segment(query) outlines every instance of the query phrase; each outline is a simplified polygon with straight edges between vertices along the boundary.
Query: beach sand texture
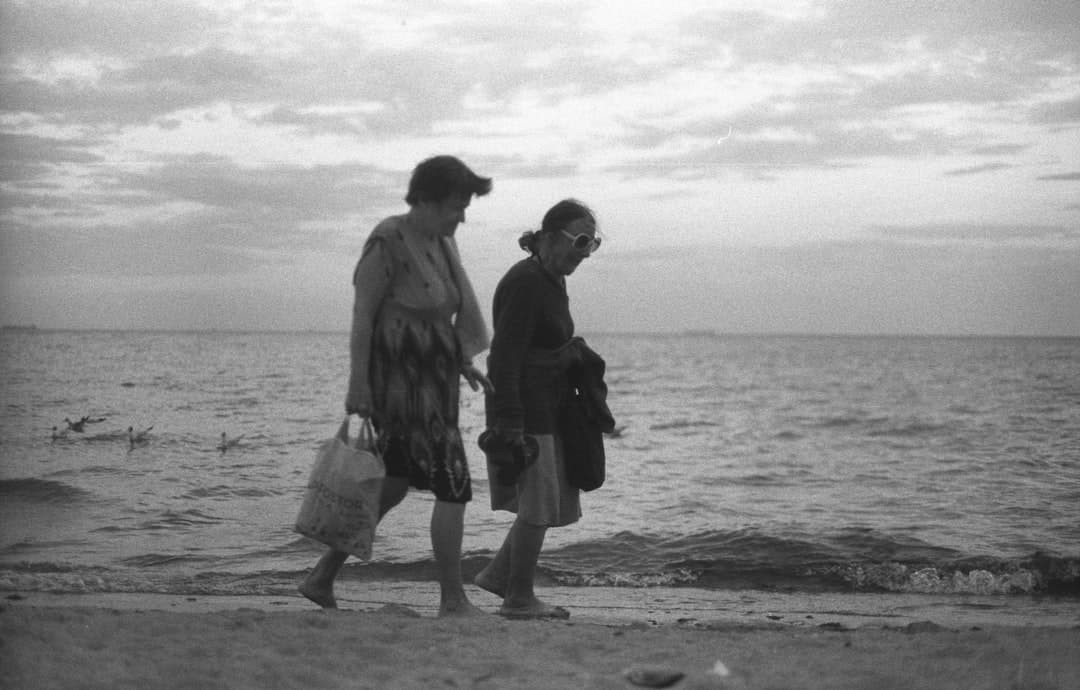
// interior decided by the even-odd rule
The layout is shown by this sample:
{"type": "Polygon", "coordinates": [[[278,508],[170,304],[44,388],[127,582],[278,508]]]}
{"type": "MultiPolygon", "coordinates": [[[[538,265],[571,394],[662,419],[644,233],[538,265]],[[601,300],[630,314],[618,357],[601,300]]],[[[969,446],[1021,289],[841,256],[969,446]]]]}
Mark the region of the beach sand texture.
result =
{"type": "MultiPolygon", "coordinates": [[[[877,597],[763,597],[764,609],[728,608],[710,619],[703,609],[682,617],[672,606],[648,607],[646,596],[615,589],[571,590],[556,587],[551,601],[568,604],[587,597],[591,605],[568,621],[507,621],[491,614],[459,621],[434,618],[434,589],[428,585],[386,586],[369,593],[358,607],[323,613],[299,597],[205,597],[137,594],[33,595],[4,601],[0,621],[0,686],[21,688],[633,688],[628,670],[668,669],[684,674],[674,688],[1075,688],[1080,679],[1080,625],[1068,623],[1075,611],[1041,626],[1023,618],[1000,618],[1012,624],[978,625],[980,603],[961,604],[974,618],[928,602],[923,610],[897,605],[876,617],[869,609],[890,605],[877,597]],[[933,622],[934,609],[945,611],[937,617],[955,620],[954,627],[933,622]],[[622,601],[618,609],[602,605],[622,601]]],[[[476,593],[477,604],[492,603],[476,593]]]]}

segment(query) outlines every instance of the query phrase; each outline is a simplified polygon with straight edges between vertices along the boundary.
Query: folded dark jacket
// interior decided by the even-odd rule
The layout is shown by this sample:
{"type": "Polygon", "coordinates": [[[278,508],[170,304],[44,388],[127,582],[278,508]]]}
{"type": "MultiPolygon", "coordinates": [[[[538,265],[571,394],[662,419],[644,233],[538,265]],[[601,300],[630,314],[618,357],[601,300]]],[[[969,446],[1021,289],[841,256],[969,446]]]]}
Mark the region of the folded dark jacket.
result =
{"type": "MultiPolygon", "coordinates": [[[[562,438],[567,477],[571,485],[586,491],[598,488],[605,480],[605,455],[603,434],[614,430],[615,421],[607,404],[607,386],[604,380],[606,365],[604,359],[587,345],[583,338],[573,337],[557,349],[530,349],[526,356],[522,376],[522,390],[530,392],[524,402],[526,434],[556,433],[562,438]]],[[[487,411],[488,430],[501,428],[504,423],[493,414],[489,396],[487,411]]]]}
{"type": "Polygon", "coordinates": [[[607,404],[607,386],[604,380],[606,362],[580,338],[574,338],[565,347],[573,350],[572,359],[566,373],[570,390],[560,412],[559,431],[562,438],[568,480],[572,485],[585,491],[593,490],[604,484],[606,472],[606,458],[603,435],[614,430],[615,421],[607,404]]]}
{"type": "Polygon", "coordinates": [[[571,389],[577,391],[584,403],[590,422],[605,433],[612,432],[615,426],[615,421],[607,404],[607,386],[604,380],[606,361],[588,346],[583,339],[575,337],[572,341],[578,356],[570,366],[567,373],[571,389]]]}

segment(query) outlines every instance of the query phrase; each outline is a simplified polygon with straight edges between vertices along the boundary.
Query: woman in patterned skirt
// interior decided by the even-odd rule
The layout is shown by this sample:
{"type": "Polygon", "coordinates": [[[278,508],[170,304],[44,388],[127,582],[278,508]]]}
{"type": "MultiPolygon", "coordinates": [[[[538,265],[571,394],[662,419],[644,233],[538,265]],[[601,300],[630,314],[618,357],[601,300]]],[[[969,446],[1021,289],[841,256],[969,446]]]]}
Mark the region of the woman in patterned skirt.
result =
{"type": "MultiPolygon", "coordinates": [[[[381,221],[367,239],[353,278],[355,294],[350,343],[350,373],[345,412],[371,418],[386,471],[380,505],[380,517],[403,500],[410,486],[432,492],[436,498],[431,519],[431,538],[441,586],[440,616],[476,613],[463,590],[460,562],[465,504],[472,498],[470,474],[458,426],[460,375],[475,389],[491,390],[488,380],[472,363],[471,358],[488,347],[487,331],[473,290],[461,264],[453,236],[473,196],[489,194],[492,180],[478,176],[456,157],[438,156],[421,162],[414,170],[406,199],[410,211],[381,221]]],[[[337,608],[332,585],[348,554],[330,548],[298,589],[304,596],[325,608],[337,608]]]]}

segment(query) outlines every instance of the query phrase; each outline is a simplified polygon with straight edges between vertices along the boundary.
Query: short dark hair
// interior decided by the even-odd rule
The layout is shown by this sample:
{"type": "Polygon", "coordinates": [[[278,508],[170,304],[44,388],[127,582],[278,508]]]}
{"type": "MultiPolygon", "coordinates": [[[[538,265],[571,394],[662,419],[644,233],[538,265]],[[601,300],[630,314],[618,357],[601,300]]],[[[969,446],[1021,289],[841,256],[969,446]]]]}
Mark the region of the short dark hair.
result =
{"type": "Polygon", "coordinates": [[[596,225],[595,216],[591,209],[583,203],[575,199],[564,199],[552,206],[545,214],[542,220],[540,229],[536,231],[526,231],[519,239],[519,247],[533,255],[536,255],[540,234],[549,233],[564,229],[576,220],[585,219],[596,225]]]}
{"type": "Polygon", "coordinates": [[[585,219],[595,225],[596,221],[593,212],[583,203],[575,199],[564,199],[552,206],[545,214],[542,220],[540,232],[553,232],[564,229],[576,220],[585,219]]]}
{"type": "Polygon", "coordinates": [[[460,196],[468,198],[474,195],[483,197],[492,190],[492,180],[476,174],[457,157],[446,155],[439,155],[427,159],[418,164],[412,174],[405,200],[410,206],[422,202],[441,202],[452,196],[460,196]]]}

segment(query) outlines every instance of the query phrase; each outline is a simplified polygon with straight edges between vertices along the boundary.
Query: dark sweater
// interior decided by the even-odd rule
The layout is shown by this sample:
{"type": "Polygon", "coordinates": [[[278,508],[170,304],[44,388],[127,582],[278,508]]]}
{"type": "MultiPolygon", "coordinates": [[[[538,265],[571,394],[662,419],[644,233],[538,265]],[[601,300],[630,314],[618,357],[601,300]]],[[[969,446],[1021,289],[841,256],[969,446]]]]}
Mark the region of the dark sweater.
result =
{"type": "Polygon", "coordinates": [[[496,392],[486,400],[488,425],[504,430],[521,430],[533,434],[555,433],[557,424],[559,404],[568,389],[565,373],[526,365],[530,350],[554,350],[567,343],[575,332],[564,280],[550,273],[532,258],[523,260],[512,266],[498,284],[493,301],[493,336],[488,359],[488,374],[496,392]]]}

